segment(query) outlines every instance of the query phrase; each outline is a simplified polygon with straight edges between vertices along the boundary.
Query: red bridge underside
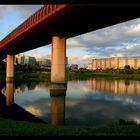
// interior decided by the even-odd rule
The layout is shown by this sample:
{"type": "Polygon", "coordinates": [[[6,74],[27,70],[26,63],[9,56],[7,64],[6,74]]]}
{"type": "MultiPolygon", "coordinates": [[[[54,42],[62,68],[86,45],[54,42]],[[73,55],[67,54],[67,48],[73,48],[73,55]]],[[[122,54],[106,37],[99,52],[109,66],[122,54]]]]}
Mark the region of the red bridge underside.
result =
{"type": "Polygon", "coordinates": [[[47,45],[51,43],[51,37],[55,35],[58,35],[67,38],[73,37],[78,35],[99,29],[105,27],[126,21],[140,17],[140,15],[139,8],[140,10],[140,5],[124,5],[126,6],[120,5],[103,5],[97,4],[99,5],[47,5],[43,7],[30,17],[23,23],[14,30],[2,40],[0,42],[0,60],[5,59],[7,54],[15,54],[13,55],[20,53],[46,45],[47,45]]]}

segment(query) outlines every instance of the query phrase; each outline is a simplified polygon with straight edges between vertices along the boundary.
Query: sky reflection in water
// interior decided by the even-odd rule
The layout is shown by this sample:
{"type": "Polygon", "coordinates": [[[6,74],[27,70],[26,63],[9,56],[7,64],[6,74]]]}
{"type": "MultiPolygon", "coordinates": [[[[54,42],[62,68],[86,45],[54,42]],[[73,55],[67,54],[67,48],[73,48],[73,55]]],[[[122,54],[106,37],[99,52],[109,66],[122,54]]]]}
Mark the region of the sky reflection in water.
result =
{"type": "Polygon", "coordinates": [[[91,80],[79,81],[68,81],[66,95],[61,98],[56,98],[50,97],[50,83],[30,83],[15,85],[14,102],[22,107],[26,110],[38,117],[50,123],[52,116],[52,112],[54,116],[58,115],[59,120],[61,116],[65,117],[65,124],[72,125],[95,125],[114,124],[118,124],[119,120],[122,119],[131,121],[135,121],[140,123],[140,91],[139,84],[140,86],[140,81],[125,81],[121,80],[119,81],[113,80],[109,80],[89,79],[91,80]],[[64,108],[65,110],[60,109],[64,108]]]}

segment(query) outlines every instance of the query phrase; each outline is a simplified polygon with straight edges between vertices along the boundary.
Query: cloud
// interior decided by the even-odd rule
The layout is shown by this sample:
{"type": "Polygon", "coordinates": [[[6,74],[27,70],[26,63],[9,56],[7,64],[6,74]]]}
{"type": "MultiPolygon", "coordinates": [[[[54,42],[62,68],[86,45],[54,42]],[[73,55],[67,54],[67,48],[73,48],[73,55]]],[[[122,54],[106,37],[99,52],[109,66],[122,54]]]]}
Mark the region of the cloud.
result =
{"type": "Polygon", "coordinates": [[[79,67],[85,67],[90,61],[91,59],[92,61],[93,56],[92,55],[84,54],[86,55],[75,56],[71,56],[67,59],[69,59],[68,62],[69,60],[69,64],[78,64],[79,67]]]}
{"type": "Polygon", "coordinates": [[[2,18],[7,12],[7,7],[4,5],[0,5],[0,18],[2,18]]]}
{"type": "MultiPolygon", "coordinates": [[[[85,64],[89,63],[93,57],[107,57],[116,55],[120,56],[127,55],[139,55],[140,47],[140,18],[137,18],[137,19],[129,21],[119,24],[108,27],[94,31],[75,37],[71,38],[67,40],[67,48],[75,48],[84,49],[85,53],[84,55],[80,55],[78,51],[76,56],[70,56],[69,59],[69,63],[76,63],[83,66],[85,64]]],[[[25,19],[32,15],[32,14],[43,6],[44,5],[0,5],[0,19],[10,13],[15,12],[23,19],[25,19]]],[[[46,54],[44,54],[44,48],[42,48],[43,51],[40,51],[41,57],[46,58],[46,54]]]]}
{"type": "Polygon", "coordinates": [[[17,13],[18,11],[20,15],[24,18],[29,17],[31,15],[43,6],[44,5],[22,5],[18,6],[13,6],[13,9],[17,11],[17,13]]]}
{"type": "Polygon", "coordinates": [[[74,38],[70,39],[68,39],[67,44],[69,47],[79,46],[83,46],[82,45],[78,39],[74,38]]]}
{"type": "Polygon", "coordinates": [[[40,59],[41,58],[41,54],[39,53],[35,53],[34,56],[36,59],[40,59]]]}
{"type": "Polygon", "coordinates": [[[138,36],[139,38],[140,34],[140,23],[137,24],[129,26],[131,27],[127,30],[128,35],[134,36],[138,36]]]}
{"type": "Polygon", "coordinates": [[[122,54],[130,56],[130,55],[133,56],[139,56],[140,55],[139,51],[140,53],[140,44],[134,44],[128,43],[128,45],[127,45],[118,51],[121,52],[122,52],[122,54]]]}
{"type": "Polygon", "coordinates": [[[47,54],[46,57],[47,59],[51,59],[51,54],[47,54]]]}
{"type": "Polygon", "coordinates": [[[104,57],[108,56],[112,56],[112,54],[127,55],[137,55],[138,53],[138,52],[134,50],[139,50],[140,42],[140,18],[133,20],[119,24],[105,28],[91,32],[84,34],[74,38],[72,38],[69,40],[68,47],[80,47],[85,48],[85,51],[89,54],[90,54],[94,57],[104,56],[104,57]],[[131,45],[131,50],[130,47],[130,43],[131,45]]]}
{"type": "Polygon", "coordinates": [[[4,37],[19,25],[23,22],[35,12],[43,6],[44,5],[0,5],[0,26],[1,30],[0,35],[0,39],[4,38],[4,37]]]}
{"type": "Polygon", "coordinates": [[[31,15],[36,11],[42,7],[44,5],[0,5],[0,18],[1,18],[7,14],[11,13],[12,12],[18,12],[19,15],[23,18],[27,18],[31,15]]]}

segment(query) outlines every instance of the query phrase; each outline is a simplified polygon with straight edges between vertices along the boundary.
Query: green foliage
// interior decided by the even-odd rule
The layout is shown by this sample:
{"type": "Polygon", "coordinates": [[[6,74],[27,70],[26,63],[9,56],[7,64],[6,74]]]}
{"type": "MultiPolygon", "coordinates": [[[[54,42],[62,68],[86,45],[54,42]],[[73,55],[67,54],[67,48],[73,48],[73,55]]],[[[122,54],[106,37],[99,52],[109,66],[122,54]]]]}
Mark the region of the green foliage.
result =
{"type": "Polygon", "coordinates": [[[26,72],[34,72],[45,71],[49,71],[51,70],[45,67],[41,67],[38,65],[28,65],[24,64],[26,65],[17,64],[16,66],[15,64],[15,71],[26,72]]]}
{"type": "Polygon", "coordinates": [[[110,69],[98,70],[94,70],[94,73],[103,73],[116,74],[140,74],[140,71],[137,69],[130,68],[130,67],[128,64],[127,67],[126,65],[124,69],[110,69]]]}
{"type": "Polygon", "coordinates": [[[97,78],[112,79],[116,79],[125,80],[123,79],[130,80],[140,80],[140,70],[131,68],[132,69],[103,69],[91,70],[79,69],[79,70],[74,72],[68,71],[67,74],[67,79],[70,80],[78,79],[80,80],[84,79],[85,80],[91,78],[97,78]]]}
{"type": "Polygon", "coordinates": [[[138,122],[132,121],[127,121],[123,119],[120,119],[119,121],[119,125],[136,125],[137,123],[138,122]]]}
{"type": "Polygon", "coordinates": [[[130,69],[131,68],[130,65],[125,65],[124,69],[130,69]]]}
{"type": "Polygon", "coordinates": [[[15,75],[14,80],[17,81],[23,81],[21,82],[26,81],[50,81],[50,72],[15,72],[15,75]]]}
{"type": "MultiPolygon", "coordinates": [[[[91,78],[96,78],[113,79],[118,79],[125,80],[123,79],[130,80],[140,80],[140,70],[138,69],[132,69],[134,68],[126,69],[104,69],[106,70],[101,69],[93,70],[89,70],[81,68],[77,71],[71,71],[67,70],[66,74],[67,80],[85,80],[91,78]]],[[[27,66],[17,65],[15,68],[15,75],[14,77],[15,81],[50,81],[50,69],[48,70],[44,68],[38,68],[38,66],[27,66]]],[[[0,79],[1,81],[5,81],[5,71],[0,71],[0,79]]]]}

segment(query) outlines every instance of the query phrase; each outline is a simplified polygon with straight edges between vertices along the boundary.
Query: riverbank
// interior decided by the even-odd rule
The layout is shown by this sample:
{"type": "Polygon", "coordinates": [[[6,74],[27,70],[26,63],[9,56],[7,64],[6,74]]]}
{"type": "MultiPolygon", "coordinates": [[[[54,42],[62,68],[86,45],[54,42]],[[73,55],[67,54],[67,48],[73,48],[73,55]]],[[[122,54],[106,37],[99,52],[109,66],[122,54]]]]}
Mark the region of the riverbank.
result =
{"type": "MultiPolygon", "coordinates": [[[[27,72],[15,72],[14,81],[17,82],[28,82],[26,81],[31,82],[37,82],[44,81],[42,82],[49,81],[50,81],[50,72],[29,72],[31,73],[27,72]]],[[[5,75],[6,75],[4,71],[1,71],[0,74],[0,80],[1,82],[5,82],[5,77],[6,79],[5,75]]]]}
{"type": "MultiPolygon", "coordinates": [[[[138,125],[120,125],[122,126],[117,125],[89,126],[52,126],[45,123],[33,123],[25,121],[10,120],[6,119],[0,118],[0,136],[131,136],[140,135],[140,126],[138,125]]],[[[23,81],[35,81],[46,80],[50,80],[50,73],[17,73],[16,71],[15,79],[23,81]]],[[[95,72],[83,72],[77,71],[79,72],[72,72],[68,73],[67,72],[69,80],[82,79],[91,78],[105,78],[107,76],[106,78],[112,78],[108,73],[97,73],[97,77],[95,72]]],[[[110,74],[112,75],[116,76],[118,74],[110,74]]],[[[17,114],[13,112],[11,112],[14,114],[17,114]]],[[[138,74],[134,74],[137,75],[138,78],[138,74]]],[[[16,113],[19,114],[20,116],[20,113],[16,113]]],[[[132,73],[131,76],[133,75],[132,73]]]]}
{"type": "MultiPolygon", "coordinates": [[[[67,72],[66,75],[67,80],[85,80],[91,78],[98,78],[105,79],[122,80],[140,80],[140,74],[138,73],[133,73],[127,74],[129,73],[113,73],[101,71],[76,71],[74,72],[67,72]]],[[[32,82],[36,82],[43,81],[41,82],[50,81],[51,73],[49,72],[33,72],[29,73],[25,72],[15,72],[15,76],[14,78],[15,82],[27,82],[27,81],[32,82]]],[[[5,72],[0,72],[0,80],[1,82],[5,82],[5,72]]]]}
{"type": "Polygon", "coordinates": [[[123,125],[121,126],[117,125],[99,126],[53,126],[43,123],[37,123],[21,121],[11,120],[0,118],[0,136],[140,136],[140,125],[123,125]]]}
{"type": "Polygon", "coordinates": [[[67,76],[68,80],[73,80],[77,79],[84,80],[91,78],[97,78],[106,79],[121,80],[140,80],[140,74],[136,73],[129,74],[125,73],[111,73],[96,71],[86,71],[82,72],[78,71],[76,72],[71,72],[67,73],[67,76]]]}

